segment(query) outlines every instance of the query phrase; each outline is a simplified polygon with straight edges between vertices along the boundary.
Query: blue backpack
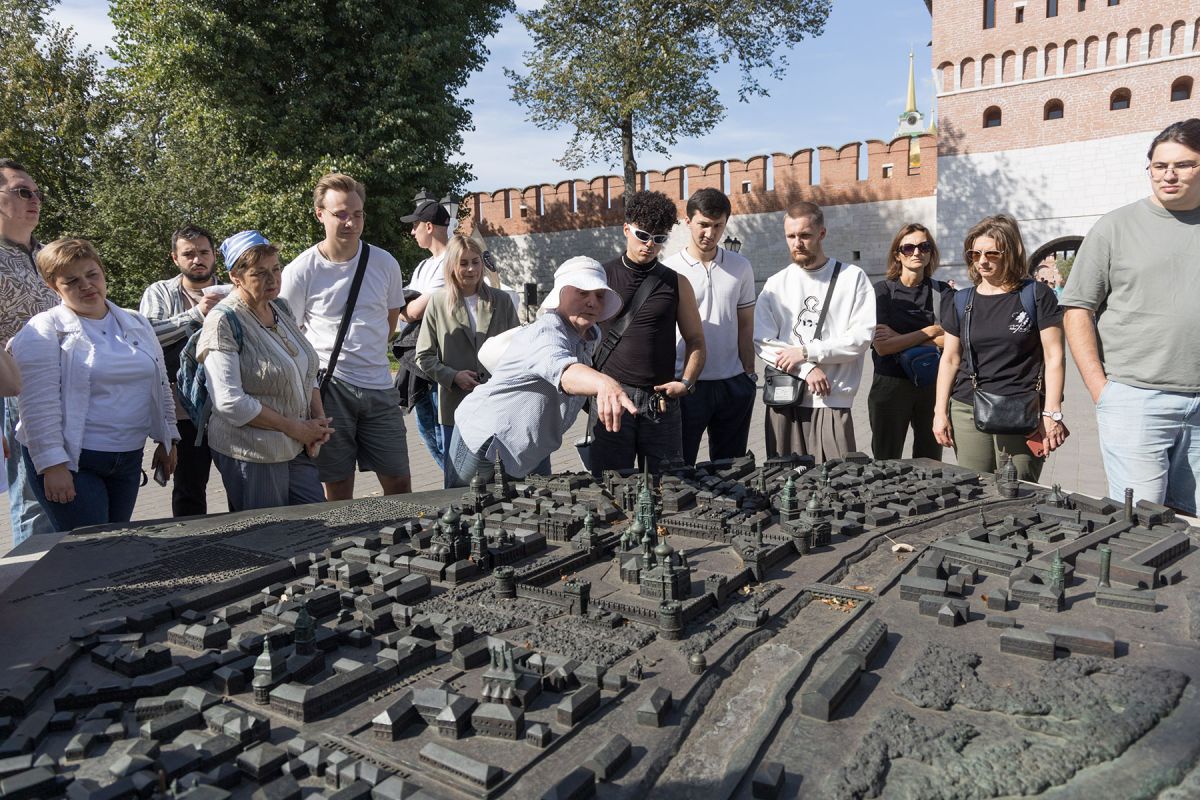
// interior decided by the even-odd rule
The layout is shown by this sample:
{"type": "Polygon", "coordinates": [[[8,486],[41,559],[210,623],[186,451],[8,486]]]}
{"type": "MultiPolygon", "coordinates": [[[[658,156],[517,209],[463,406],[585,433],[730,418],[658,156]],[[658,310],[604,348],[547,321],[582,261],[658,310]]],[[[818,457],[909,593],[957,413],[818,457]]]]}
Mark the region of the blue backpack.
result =
{"type": "MultiPolygon", "coordinates": [[[[178,393],[181,404],[197,431],[195,444],[199,445],[203,439],[212,409],[212,402],[204,366],[197,360],[197,346],[202,331],[197,331],[189,337],[180,354],[178,371],[176,376],[178,393]]],[[[230,323],[239,352],[242,346],[243,334],[241,324],[233,309],[218,304],[214,309],[225,313],[230,323]]]]}

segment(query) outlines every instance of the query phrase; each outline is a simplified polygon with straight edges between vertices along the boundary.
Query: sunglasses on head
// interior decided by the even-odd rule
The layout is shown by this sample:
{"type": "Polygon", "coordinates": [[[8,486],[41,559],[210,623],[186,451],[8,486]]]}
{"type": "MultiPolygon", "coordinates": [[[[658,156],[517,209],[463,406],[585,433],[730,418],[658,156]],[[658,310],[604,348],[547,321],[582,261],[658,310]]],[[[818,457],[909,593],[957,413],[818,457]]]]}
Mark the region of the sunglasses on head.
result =
{"type": "Polygon", "coordinates": [[[927,254],[931,252],[932,246],[927,240],[916,244],[910,243],[904,244],[898,247],[898,251],[905,256],[911,256],[918,251],[923,254],[927,254]]]}
{"type": "Polygon", "coordinates": [[[642,230],[631,224],[627,223],[630,230],[637,239],[644,243],[652,243],[656,245],[661,245],[666,243],[669,238],[669,234],[652,234],[642,230]]]}
{"type": "Polygon", "coordinates": [[[7,188],[5,191],[16,194],[21,198],[25,200],[31,200],[36,196],[39,202],[44,202],[46,197],[43,191],[39,190],[32,190],[26,187],[7,188]]]}

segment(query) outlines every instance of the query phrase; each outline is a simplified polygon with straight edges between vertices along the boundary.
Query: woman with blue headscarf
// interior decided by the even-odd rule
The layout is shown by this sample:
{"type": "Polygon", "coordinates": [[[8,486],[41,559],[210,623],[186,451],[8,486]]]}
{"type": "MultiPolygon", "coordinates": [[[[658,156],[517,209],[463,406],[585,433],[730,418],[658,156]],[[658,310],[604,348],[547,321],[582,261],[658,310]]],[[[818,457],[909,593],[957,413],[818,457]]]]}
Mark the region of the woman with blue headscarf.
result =
{"type": "Polygon", "coordinates": [[[282,270],[277,249],[258,231],[244,231],[227,238],[220,248],[235,289],[207,316],[197,347],[197,357],[204,365],[214,410],[208,424],[208,442],[224,484],[231,511],[319,502],[325,500],[313,458],[332,432],[317,386],[318,357],[299,328],[286,302],[278,298],[282,270]]]}

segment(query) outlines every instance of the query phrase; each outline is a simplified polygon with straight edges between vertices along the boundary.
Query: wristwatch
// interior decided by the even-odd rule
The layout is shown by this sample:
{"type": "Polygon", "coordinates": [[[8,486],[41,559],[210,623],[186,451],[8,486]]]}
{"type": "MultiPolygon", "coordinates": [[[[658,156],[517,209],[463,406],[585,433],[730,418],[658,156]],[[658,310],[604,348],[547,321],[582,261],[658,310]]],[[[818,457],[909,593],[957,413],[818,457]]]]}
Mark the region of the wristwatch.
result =
{"type": "Polygon", "coordinates": [[[754,371],[744,373],[751,379],[753,383],[757,384],[759,381],[759,374],[755,371],[754,371]]]}
{"type": "Polygon", "coordinates": [[[1049,418],[1056,422],[1062,422],[1064,417],[1061,411],[1042,411],[1041,416],[1049,418]]]}
{"type": "Polygon", "coordinates": [[[680,378],[680,382],[684,384],[689,395],[694,394],[696,386],[695,382],[690,380],[685,377],[680,378]]]}

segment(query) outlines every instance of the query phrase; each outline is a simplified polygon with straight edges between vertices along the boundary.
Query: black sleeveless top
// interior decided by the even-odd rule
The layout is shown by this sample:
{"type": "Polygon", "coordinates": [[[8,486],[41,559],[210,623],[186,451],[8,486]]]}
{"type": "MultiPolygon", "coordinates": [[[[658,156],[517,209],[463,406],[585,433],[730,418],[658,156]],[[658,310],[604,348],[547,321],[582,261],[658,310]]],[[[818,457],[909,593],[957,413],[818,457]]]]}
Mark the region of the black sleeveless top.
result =
{"type": "MultiPolygon", "coordinates": [[[[661,282],[646,299],[625,330],[620,343],[614,350],[604,365],[603,372],[622,383],[642,387],[650,387],[675,380],[676,338],[679,274],[665,266],[661,271],[661,282]]],[[[649,272],[650,266],[632,265],[621,256],[604,264],[608,285],[619,294],[624,303],[628,303],[649,272]]]]}

